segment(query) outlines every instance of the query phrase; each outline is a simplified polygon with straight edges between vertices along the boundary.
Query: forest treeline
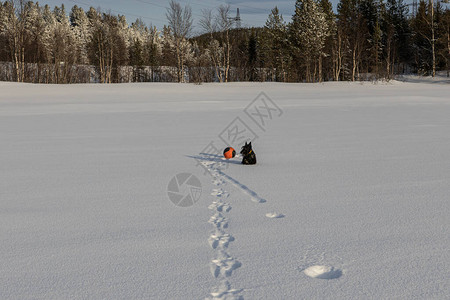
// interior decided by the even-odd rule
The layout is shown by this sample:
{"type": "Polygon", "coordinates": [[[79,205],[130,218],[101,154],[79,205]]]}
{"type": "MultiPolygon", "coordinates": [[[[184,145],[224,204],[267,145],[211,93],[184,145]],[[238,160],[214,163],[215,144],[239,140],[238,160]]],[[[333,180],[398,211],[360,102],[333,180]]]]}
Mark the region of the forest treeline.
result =
{"type": "Polygon", "coordinates": [[[296,0],[294,15],[284,19],[276,7],[271,12],[263,28],[240,28],[228,6],[221,6],[214,10],[204,10],[196,28],[202,35],[193,37],[193,20],[191,8],[171,0],[167,9],[167,25],[160,29],[147,25],[140,19],[129,25],[124,15],[115,15],[92,7],[87,11],[75,5],[68,13],[64,6],[50,8],[31,1],[11,0],[0,2],[0,80],[7,81],[42,83],[79,83],[94,82],[109,83],[132,82],[200,82],[261,81],[300,82],[343,81],[390,79],[399,74],[412,73],[434,76],[437,71],[444,70],[449,74],[450,64],[450,11],[447,5],[432,0],[419,2],[414,14],[409,13],[408,6],[401,0],[340,0],[335,13],[329,0],[296,0]]]}

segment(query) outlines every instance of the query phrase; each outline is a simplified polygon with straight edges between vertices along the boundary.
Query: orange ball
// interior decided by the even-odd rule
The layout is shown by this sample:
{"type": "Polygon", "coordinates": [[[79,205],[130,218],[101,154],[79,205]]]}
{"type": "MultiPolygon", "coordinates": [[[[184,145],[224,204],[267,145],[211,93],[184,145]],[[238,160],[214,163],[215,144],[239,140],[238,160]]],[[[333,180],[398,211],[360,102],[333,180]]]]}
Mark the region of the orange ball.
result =
{"type": "Polygon", "coordinates": [[[234,158],[236,154],[235,148],[234,150],[232,147],[227,147],[224,151],[223,153],[225,158],[228,159],[234,158]]]}

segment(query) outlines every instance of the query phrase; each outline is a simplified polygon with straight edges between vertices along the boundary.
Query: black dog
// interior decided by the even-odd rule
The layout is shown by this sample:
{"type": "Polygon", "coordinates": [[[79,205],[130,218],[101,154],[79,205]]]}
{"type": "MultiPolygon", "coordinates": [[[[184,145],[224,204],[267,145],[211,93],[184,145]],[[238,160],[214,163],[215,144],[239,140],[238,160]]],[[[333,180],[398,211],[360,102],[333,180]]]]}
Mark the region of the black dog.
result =
{"type": "Polygon", "coordinates": [[[243,156],[242,164],[249,165],[257,164],[256,163],[256,156],[252,149],[251,141],[248,145],[247,142],[246,142],[241,151],[240,154],[244,155],[243,156]]]}

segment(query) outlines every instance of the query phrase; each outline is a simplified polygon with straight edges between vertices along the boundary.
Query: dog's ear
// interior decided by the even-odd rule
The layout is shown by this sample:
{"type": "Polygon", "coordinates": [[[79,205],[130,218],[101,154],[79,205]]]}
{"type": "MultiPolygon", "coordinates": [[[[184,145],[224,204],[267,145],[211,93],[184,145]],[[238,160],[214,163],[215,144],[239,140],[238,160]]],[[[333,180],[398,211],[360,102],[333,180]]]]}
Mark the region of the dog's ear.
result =
{"type": "Polygon", "coordinates": [[[246,147],[248,145],[246,141],[245,144],[246,147]]]}
{"type": "Polygon", "coordinates": [[[251,141],[249,144],[250,148],[251,146],[251,141]]]}

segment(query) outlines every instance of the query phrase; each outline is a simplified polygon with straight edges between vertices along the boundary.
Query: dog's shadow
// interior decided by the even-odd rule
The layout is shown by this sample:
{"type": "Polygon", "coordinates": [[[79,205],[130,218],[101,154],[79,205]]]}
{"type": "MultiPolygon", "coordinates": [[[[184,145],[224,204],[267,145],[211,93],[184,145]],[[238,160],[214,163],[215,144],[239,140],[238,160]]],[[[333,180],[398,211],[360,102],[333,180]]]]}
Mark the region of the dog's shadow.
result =
{"type": "Polygon", "coordinates": [[[241,165],[241,163],[240,161],[232,160],[228,160],[226,159],[222,156],[215,154],[203,153],[199,153],[199,155],[186,155],[186,157],[192,158],[198,160],[203,160],[215,162],[219,162],[227,164],[234,164],[241,165]]]}
{"type": "MultiPolygon", "coordinates": [[[[221,175],[227,180],[240,189],[241,191],[249,196],[253,202],[261,203],[265,203],[267,201],[262,198],[254,191],[249,188],[248,187],[232,177],[226,174],[222,170],[218,169],[216,171],[221,175]]],[[[192,158],[198,160],[196,161],[203,160],[215,162],[224,162],[228,164],[237,164],[241,165],[241,163],[236,161],[230,160],[226,160],[221,156],[216,154],[200,153],[199,155],[195,156],[186,155],[186,157],[192,158]]]]}

